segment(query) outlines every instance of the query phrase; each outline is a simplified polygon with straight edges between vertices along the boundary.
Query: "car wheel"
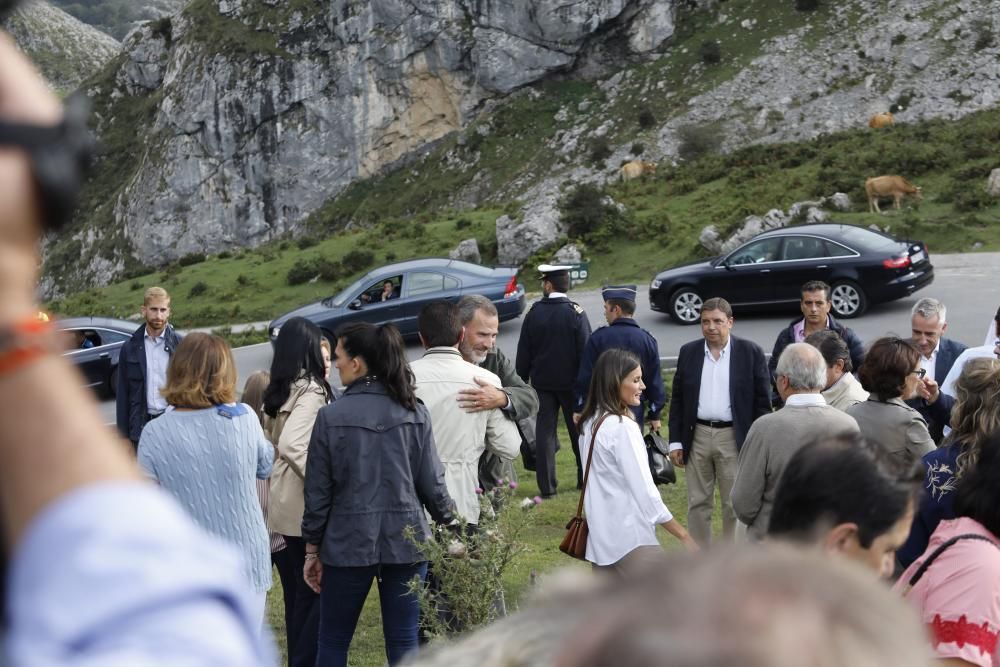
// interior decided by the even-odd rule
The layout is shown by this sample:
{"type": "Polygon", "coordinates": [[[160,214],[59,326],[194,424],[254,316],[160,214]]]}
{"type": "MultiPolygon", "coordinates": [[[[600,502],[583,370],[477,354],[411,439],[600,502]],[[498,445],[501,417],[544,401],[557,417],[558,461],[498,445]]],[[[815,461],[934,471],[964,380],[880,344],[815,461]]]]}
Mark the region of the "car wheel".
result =
{"type": "Polygon", "coordinates": [[[867,308],[867,297],[859,285],[851,281],[842,281],[834,284],[831,290],[831,309],[837,317],[846,318],[853,318],[862,314],[867,308]]]}
{"type": "Polygon", "coordinates": [[[670,300],[669,309],[671,316],[678,322],[682,324],[693,324],[699,322],[701,309],[703,304],[703,300],[699,294],[692,288],[688,287],[682,287],[673,293],[670,300]]]}

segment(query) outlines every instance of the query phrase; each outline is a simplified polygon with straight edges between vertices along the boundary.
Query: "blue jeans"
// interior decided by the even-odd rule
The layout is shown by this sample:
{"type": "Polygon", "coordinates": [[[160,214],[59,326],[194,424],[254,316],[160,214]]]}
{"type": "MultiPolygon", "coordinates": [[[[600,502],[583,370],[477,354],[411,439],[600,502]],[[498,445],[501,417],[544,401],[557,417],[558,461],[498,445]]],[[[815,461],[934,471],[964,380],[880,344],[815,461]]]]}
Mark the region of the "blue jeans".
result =
{"type": "Polygon", "coordinates": [[[320,601],[320,625],[317,667],[346,667],[349,647],[373,579],[378,582],[386,654],[389,665],[395,665],[418,645],[419,604],[416,596],[409,592],[408,583],[415,577],[425,580],[427,569],[427,562],[407,565],[375,565],[363,567],[334,567],[324,565],[320,601]]]}

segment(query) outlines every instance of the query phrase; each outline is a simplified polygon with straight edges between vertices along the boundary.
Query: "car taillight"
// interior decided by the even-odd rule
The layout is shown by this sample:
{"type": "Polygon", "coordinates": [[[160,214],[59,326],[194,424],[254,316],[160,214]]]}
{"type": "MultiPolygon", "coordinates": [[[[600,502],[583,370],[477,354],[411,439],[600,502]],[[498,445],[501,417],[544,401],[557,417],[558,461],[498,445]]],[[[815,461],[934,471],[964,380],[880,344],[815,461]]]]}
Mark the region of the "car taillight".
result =
{"type": "Polygon", "coordinates": [[[906,255],[907,256],[890,258],[883,261],[883,266],[888,269],[900,269],[911,265],[910,257],[906,255]]]}
{"type": "Polygon", "coordinates": [[[517,293],[517,286],[516,275],[513,275],[505,288],[504,298],[509,298],[517,293]]]}

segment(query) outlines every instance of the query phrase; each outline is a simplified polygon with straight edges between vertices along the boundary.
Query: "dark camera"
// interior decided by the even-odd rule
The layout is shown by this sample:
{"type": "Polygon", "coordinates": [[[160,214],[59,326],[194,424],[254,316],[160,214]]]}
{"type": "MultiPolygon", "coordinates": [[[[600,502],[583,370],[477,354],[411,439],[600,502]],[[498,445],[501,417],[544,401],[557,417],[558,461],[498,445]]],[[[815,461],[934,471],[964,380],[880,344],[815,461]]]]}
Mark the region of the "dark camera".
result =
{"type": "Polygon", "coordinates": [[[20,0],[0,0],[0,19],[2,19],[9,15],[17,6],[20,2],[20,0]]]}

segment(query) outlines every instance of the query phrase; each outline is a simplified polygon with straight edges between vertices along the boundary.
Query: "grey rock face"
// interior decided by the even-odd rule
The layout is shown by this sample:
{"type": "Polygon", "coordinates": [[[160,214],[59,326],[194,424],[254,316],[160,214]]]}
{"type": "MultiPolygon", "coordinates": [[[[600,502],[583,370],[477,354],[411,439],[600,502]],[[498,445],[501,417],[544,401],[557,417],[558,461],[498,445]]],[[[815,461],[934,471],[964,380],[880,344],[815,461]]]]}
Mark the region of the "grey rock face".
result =
{"type": "Polygon", "coordinates": [[[991,170],[986,186],[986,190],[989,195],[996,197],[1000,197],[1000,168],[991,170]]]}
{"type": "Polygon", "coordinates": [[[565,227],[561,221],[557,204],[559,199],[556,194],[551,192],[537,198],[522,208],[520,223],[505,214],[496,220],[496,233],[498,249],[498,259],[501,264],[521,264],[539,249],[554,243],[565,234],[565,227]]]}
{"type": "MultiPolygon", "coordinates": [[[[384,0],[364,3],[334,0],[311,16],[291,10],[276,24],[262,23],[260,8],[285,6],[269,0],[215,0],[215,17],[196,26],[185,12],[173,16],[169,40],[145,26],[129,35],[123,66],[115,73],[111,97],[131,103],[131,98],[159,99],[154,121],[145,133],[146,149],[114,207],[114,224],[124,229],[134,257],[147,266],[160,264],[192,252],[215,252],[234,245],[256,245],[288,232],[297,233],[307,216],[354,181],[367,178],[450,133],[461,130],[486,101],[573,66],[586,45],[611,24],[625,31],[635,52],[656,48],[673,32],[673,2],[661,0],[384,0]],[[205,31],[205,25],[260,43],[248,54],[225,53],[218,44],[194,38],[205,31]]],[[[519,233],[521,250],[506,249],[504,262],[527,256],[536,249],[527,239],[548,243],[558,236],[553,205],[542,203],[527,210],[524,222],[532,232],[519,233]]],[[[115,123],[114,105],[102,114],[106,122],[115,123]]]]}
{"type": "Polygon", "coordinates": [[[832,208],[838,211],[847,212],[851,210],[852,205],[849,196],[845,193],[838,192],[830,196],[827,201],[832,208]]]}
{"type": "Polygon", "coordinates": [[[570,243],[563,246],[557,250],[553,258],[555,263],[564,265],[577,264],[582,261],[582,254],[578,245],[574,243],[570,243]]]}
{"type": "Polygon", "coordinates": [[[48,82],[56,89],[70,91],[77,87],[82,81],[95,73],[117,54],[121,46],[117,40],[41,0],[34,0],[23,4],[1,25],[11,33],[17,44],[37,65],[48,82]]]}
{"type": "Polygon", "coordinates": [[[456,248],[449,252],[449,258],[478,264],[482,264],[482,260],[477,241],[474,237],[460,242],[456,248]]]}

